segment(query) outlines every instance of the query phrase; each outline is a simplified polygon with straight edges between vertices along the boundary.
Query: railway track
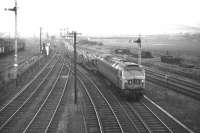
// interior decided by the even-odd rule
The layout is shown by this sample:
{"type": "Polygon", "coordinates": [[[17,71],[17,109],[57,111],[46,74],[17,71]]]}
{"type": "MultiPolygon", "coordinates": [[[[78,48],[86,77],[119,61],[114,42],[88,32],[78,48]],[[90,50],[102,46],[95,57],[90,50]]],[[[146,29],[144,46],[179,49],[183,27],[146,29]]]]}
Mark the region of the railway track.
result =
{"type": "Polygon", "coordinates": [[[61,101],[63,96],[66,89],[67,81],[68,83],[68,79],[64,78],[65,75],[69,76],[69,69],[66,65],[62,66],[62,67],[58,77],[55,82],[51,90],[34,116],[26,127],[23,133],[30,132],[41,132],[45,133],[48,132],[49,128],[51,128],[51,123],[56,113],[61,101]]]}
{"type": "Polygon", "coordinates": [[[175,132],[188,133],[193,133],[193,131],[187,127],[175,118],[168,113],[168,112],[163,109],[151,100],[145,96],[144,97],[145,100],[143,102],[143,100],[139,102],[130,102],[126,100],[121,99],[118,92],[117,93],[115,89],[114,95],[108,88],[105,87],[101,89],[105,91],[104,94],[108,99],[111,98],[115,98],[116,103],[114,103],[114,105],[121,106],[122,111],[123,109],[124,114],[126,114],[128,118],[133,124],[136,129],[136,132],[141,133],[171,133],[175,132]],[[149,102],[144,102],[147,101],[149,102]]]}
{"type": "MultiPolygon", "coordinates": [[[[46,63],[43,60],[42,62],[39,67],[40,68],[35,68],[40,70],[37,71],[37,73],[33,72],[36,73],[32,75],[31,78],[26,76],[26,75],[21,78],[21,79],[19,78],[18,84],[19,84],[18,88],[16,88],[16,89],[12,91],[11,95],[4,98],[6,100],[3,100],[0,106],[0,110],[5,106],[14,99],[27,88],[29,88],[29,86],[31,86],[35,84],[37,84],[33,82],[38,82],[38,84],[40,80],[41,82],[42,77],[44,77],[45,73],[47,73],[50,69],[48,68],[52,67],[51,62],[54,62],[55,58],[57,58],[57,54],[55,54],[51,56],[46,63]],[[43,74],[43,76],[41,76],[39,75],[43,74]],[[44,72],[45,71],[47,72],[44,72]]],[[[9,94],[9,89],[8,92],[9,94]]],[[[32,69],[31,67],[30,69],[32,69]]],[[[29,69],[28,71],[30,71],[29,69]]]]}
{"type": "Polygon", "coordinates": [[[21,91],[12,98],[5,106],[1,108],[0,113],[0,132],[21,132],[22,128],[23,129],[27,122],[33,114],[35,110],[38,108],[42,98],[38,98],[38,95],[43,95],[43,97],[48,90],[43,88],[47,85],[47,83],[51,76],[56,73],[57,69],[59,69],[59,65],[55,65],[58,63],[58,64],[61,63],[61,59],[57,59],[57,57],[55,57],[53,61],[45,67],[43,71],[33,80],[21,91]],[[37,103],[37,104],[35,103],[36,101],[37,103]],[[17,123],[15,122],[18,121],[17,123]]]}
{"type": "MultiPolygon", "coordinates": [[[[173,76],[164,74],[165,73],[158,72],[147,67],[145,67],[146,73],[146,79],[154,83],[162,86],[167,87],[173,90],[183,94],[191,97],[195,99],[200,100],[200,84],[193,82],[192,82],[182,79],[177,78],[173,76]]],[[[112,54],[116,56],[123,57],[121,56],[116,54],[112,54]]]]}
{"type": "Polygon", "coordinates": [[[42,70],[38,72],[39,73],[35,75],[32,80],[27,83],[18,93],[14,95],[15,96],[11,98],[13,99],[9,99],[6,103],[3,103],[5,104],[1,106],[0,111],[0,112],[12,102],[20,95],[22,94],[20,93],[25,93],[23,92],[29,89],[27,88],[32,88],[36,87],[37,84],[45,77],[46,73],[48,73],[52,67],[53,64],[51,63],[55,63],[55,59],[56,57],[54,56],[42,69],[42,70]]]}
{"type": "Polygon", "coordinates": [[[146,96],[144,96],[144,99],[142,103],[147,109],[148,107],[148,111],[149,110],[158,116],[163,120],[167,122],[166,124],[168,125],[173,132],[189,133],[194,133],[194,131],[193,131],[178,120],[165,110],[157,104],[151,100],[151,99],[146,96]]]}
{"type": "Polygon", "coordinates": [[[139,103],[134,103],[130,104],[129,102],[128,106],[129,104],[129,109],[137,115],[137,116],[139,120],[140,118],[141,124],[142,122],[148,132],[151,133],[173,133],[173,131],[166,125],[165,125],[163,121],[159,119],[159,117],[147,107],[144,103],[138,102],[139,103]]]}
{"type": "Polygon", "coordinates": [[[88,129],[96,129],[97,127],[101,128],[99,129],[100,131],[98,132],[113,132],[117,133],[118,132],[122,133],[129,132],[133,132],[135,129],[131,122],[128,118],[122,111],[123,110],[121,107],[113,103],[116,103],[114,99],[110,99],[108,100],[93,81],[83,74],[80,75],[82,81],[81,82],[83,86],[83,87],[87,94],[90,100],[93,104],[88,107],[91,112],[89,112],[87,117],[86,118],[86,124],[88,129]],[[95,121],[94,124],[89,124],[94,122],[92,121],[95,121]],[[97,124],[98,122],[98,126],[97,124]]]}
{"type": "Polygon", "coordinates": [[[200,86],[197,84],[192,83],[187,81],[181,80],[174,77],[168,76],[167,79],[166,79],[164,74],[156,73],[148,70],[146,76],[149,81],[157,84],[168,88],[176,91],[183,94],[191,97],[195,99],[200,100],[200,86]]]}
{"type": "MultiPolygon", "coordinates": [[[[133,103],[125,101],[117,100],[116,100],[120,106],[122,106],[124,113],[128,116],[129,120],[133,123],[138,133],[173,133],[173,131],[166,125],[165,124],[160,118],[146,106],[143,103],[139,102],[133,102],[133,103]]],[[[117,99],[114,95],[113,97],[115,97],[117,99]]],[[[111,93],[110,95],[112,95],[111,93]]]]}
{"type": "MultiPolygon", "coordinates": [[[[142,100],[143,101],[137,102],[130,102],[126,100],[121,99],[118,92],[113,88],[113,93],[109,88],[104,86],[102,87],[101,83],[105,83],[100,81],[99,86],[101,87],[99,87],[102,93],[108,101],[112,107],[115,106],[119,107],[122,113],[127,116],[128,121],[134,126],[135,130],[133,129],[130,131],[133,132],[133,131],[140,133],[173,133],[171,132],[193,133],[193,131],[188,128],[183,124],[175,118],[172,116],[166,111],[160,107],[149,99],[147,99],[145,95],[144,98],[147,101],[149,101],[148,104],[142,100]],[[114,91],[115,94],[113,94],[114,91]]],[[[123,121],[119,119],[120,123],[121,122],[123,121]]],[[[115,113],[117,114],[116,110],[115,113]]],[[[126,132],[126,130],[123,131],[126,132]]],[[[129,124],[128,122],[127,125],[129,124]]]]}
{"type": "Polygon", "coordinates": [[[177,78],[173,76],[162,73],[156,72],[152,70],[148,69],[146,69],[146,72],[149,74],[151,74],[160,78],[165,79],[166,79],[166,75],[168,78],[168,82],[170,82],[177,83],[177,84],[185,86],[193,89],[198,90],[200,91],[200,84],[195,83],[182,79],[177,78]]]}
{"type": "MultiPolygon", "coordinates": [[[[141,133],[172,133],[173,131],[166,125],[165,125],[163,121],[159,119],[159,117],[147,108],[141,108],[143,107],[144,104],[140,102],[130,102],[126,100],[121,99],[118,92],[114,92],[117,94],[113,94],[110,89],[103,87],[102,87],[101,91],[109,101],[115,101],[111,103],[113,105],[111,106],[116,106],[120,107],[121,111],[121,113],[127,116],[127,118],[135,129],[130,130],[133,132],[133,130],[136,132],[141,133]],[[137,110],[136,107],[138,107],[137,110]],[[135,105],[139,105],[137,106],[135,105]],[[141,106],[139,106],[140,104],[141,106]],[[138,110],[139,109],[141,110],[138,110]]],[[[130,125],[129,126],[130,128],[130,125]]]]}
{"type": "Polygon", "coordinates": [[[35,88],[37,84],[44,78],[46,73],[48,73],[53,66],[52,62],[53,63],[55,63],[55,61],[57,57],[55,54],[50,61],[38,72],[39,73],[35,75],[32,80],[31,80],[24,86],[23,87],[19,92],[12,97],[12,99],[10,99],[0,107],[0,112],[9,104],[14,100],[22,93],[26,90],[29,90],[26,88],[34,88],[30,86],[35,86],[35,88]]]}
{"type": "MultiPolygon", "coordinates": [[[[167,75],[168,79],[168,83],[169,82],[175,86],[178,85],[180,86],[189,88],[195,91],[200,91],[200,84],[198,83],[193,82],[186,80],[178,78],[172,75],[168,75],[166,74],[161,72],[159,72],[149,68],[150,67],[145,67],[146,73],[150,75],[156,76],[157,78],[158,79],[166,82],[166,75],[167,75]]],[[[123,57],[122,55],[114,54],[113,55],[115,56],[124,58],[123,57]]],[[[93,50],[88,49],[86,50],[91,51],[95,52],[93,50]]]]}
{"type": "Polygon", "coordinates": [[[64,89],[61,97],[53,114],[50,121],[49,122],[49,123],[44,132],[47,133],[51,133],[60,132],[58,131],[59,129],[59,124],[62,119],[62,116],[64,112],[66,107],[66,104],[70,99],[69,100],[70,96],[71,93],[70,92],[72,80],[71,75],[71,66],[69,66],[69,70],[67,74],[61,76],[66,79],[65,89],[64,87],[64,89]]]}
{"type": "Polygon", "coordinates": [[[85,111],[84,109],[82,110],[85,120],[84,118],[86,127],[86,132],[91,133],[95,132],[102,133],[103,133],[103,131],[99,114],[97,110],[97,108],[95,104],[92,99],[92,98],[86,88],[85,84],[79,79],[81,85],[84,87],[85,91],[82,91],[82,92],[87,98],[84,99],[84,103],[82,103],[82,105],[85,104],[85,111]]]}
{"type": "MultiPolygon", "coordinates": [[[[86,100],[88,106],[89,105],[88,109],[89,111],[88,116],[86,116],[86,124],[88,129],[100,129],[96,131],[99,132],[107,132],[111,131],[116,132],[118,131],[113,131],[111,127],[106,127],[111,129],[109,130],[104,130],[106,124],[112,126],[113,121],[111,124],[104,122],[107,121],[104,117],[106,116],[108,112],[107,110],[106,103],[109,104],[110,108],[112,108],[113,113],[111,114],[110,112],[109,116],[113,114],[117,117],[117,121],[119,126],[121,130],[121,132],[127,132],[131,130],[129,129],[128,129],[124,126],[130,124],[124,122],[121,114],[124,112],[124,114],[128,116],[126,117],[131,124],[133,124],[136,129],[137,132],[162,133],[183,132],[191,132],[193,131],[189,130],[180,123],[173,119],[173,123],[172,120],[170,121],[174,124],[170,124],[160,118],[163,116],[158,115],[157,111],[155,111],[159,109],[155,109],[153,110],[144,102],[142,102],[134,103],[121,100],[112,100],[115,99],[110,92],[109,94],[109,89],[102,91],[103,89],[100,91],[95,83],[90,80],[89,79],[86,75],[87,74],[81,74],[83,87],[87,94],[90,100],[86,100]],[[175,123],[179,125],[178,129],[173,128],[168,125],[175,125],[175,123]],[[124,111],[121,113],[119,113],[119,109],[124,111]],[[94,123],[95,124],[90,124],[90,123],[94,123]],[[90,101],[90,103],[87,102],[90,101]]],[[[168,115],[166,115],[167,119],[170,119],[173,118],[168,115]]],[[[114,117],[112,119],[111,117],[107,117],[111,122],[114,117]]],[[[114,126],[117,127],[117,124],[114,126]]],[[[132,129],[131,132],[133,132],[132,129]]]]}

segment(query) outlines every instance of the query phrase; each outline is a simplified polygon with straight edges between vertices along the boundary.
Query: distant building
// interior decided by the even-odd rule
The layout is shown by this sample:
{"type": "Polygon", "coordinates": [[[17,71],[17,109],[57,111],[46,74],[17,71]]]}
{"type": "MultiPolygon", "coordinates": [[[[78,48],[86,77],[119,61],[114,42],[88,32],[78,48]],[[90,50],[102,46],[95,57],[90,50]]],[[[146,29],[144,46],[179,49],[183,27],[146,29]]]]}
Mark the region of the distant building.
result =
{"type": "Polygon", "coordinates": [[[173,64],[180,64],[182,60],[181,58],[174,57],[169,55],[165,55],[160,57],[161,58],[161,62],[163,62],[173,64]]]}

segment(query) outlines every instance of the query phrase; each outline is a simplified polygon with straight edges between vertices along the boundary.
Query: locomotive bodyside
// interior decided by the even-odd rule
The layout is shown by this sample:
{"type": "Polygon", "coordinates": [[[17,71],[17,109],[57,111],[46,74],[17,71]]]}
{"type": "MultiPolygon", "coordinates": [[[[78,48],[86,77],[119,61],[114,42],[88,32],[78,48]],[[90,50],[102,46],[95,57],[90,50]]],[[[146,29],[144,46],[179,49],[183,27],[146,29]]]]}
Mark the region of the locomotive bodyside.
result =
{"type": "Polygon", "coordinates": [[[118,87],[121,87],[121,84],[119,76],[118,77],[119,70],[118,70],[114,68],[106,62],[102,60],[98,60],[97,63],[97,65],[96,66],[98,71],[105,77],[115,85],[118,87]]]}

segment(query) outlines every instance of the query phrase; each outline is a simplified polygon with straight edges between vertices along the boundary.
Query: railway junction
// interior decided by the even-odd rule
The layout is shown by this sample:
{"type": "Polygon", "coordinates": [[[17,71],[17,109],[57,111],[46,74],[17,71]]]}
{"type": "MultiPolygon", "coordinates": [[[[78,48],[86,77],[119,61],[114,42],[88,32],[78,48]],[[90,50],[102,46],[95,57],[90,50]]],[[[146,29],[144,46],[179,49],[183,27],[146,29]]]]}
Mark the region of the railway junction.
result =
{"type": "Polygon", "coordinates": [[[6,0],[0,2],[1,25],[0,23],[0,133],[200,133],[200,56],[199,52],[200,46],[199,17],[199,9],[197,0],[187,1],[139,1],[106,0],[94,1],[89,0],[79,1],[66,0],[54,1],[45,1],[34,0],[30,1],[6,0]],[[76,31],[69,30],[69,26],[76,31]]]}
{"type": "MultiPolygon", "coordinates": [[[[24,65],[22,74],[19,75],[17,82],[10,80],[8,85],[1,87],[0,118],[0,133],[9,133],[13,132],[18,133],[28,133],[32,132],[43,133],[69,132],[82,133],[142,133],[190,133],[197,132],[198,129],[192,128],[175,116],[171,114],[170,109],[166,108],[167,105],[163,105],[162,101],[158,101],[160,94],[151,92],[153,88],[151,84],[154,84],[155,89],[159,86],[157,78],[161,80],[163,78],[158,78],[161,74],[157,77],[149,70],[147,75],[150,81],[146,81],[145,89],[146,93],[139,101],[128,100],[121,96],[119,92],[114,85],[107,80],[102,74],[89,70],[82,64],[76,64],[76,77],[74,76],[74,57],[73,52],[66,48],[64,39],[57,43],[57,48],[47,56],[38,56],[25,62],[30,65],[24,65]],[[76,79],[76,88],[74,85],[75,79],[76,79]],[[149,77],[149,75],[155,76],[153,78],[149,77]],[[74,101],[75,97],[77,101],[74,101]]],[[[174,82],[186,88],[190,87],[184,82],[170,79],[170,83],[174,82]]],[[[180,95],[185,95],[185,93],[180,93],[180,95]]],[[[165,86],[161,88],[166,90],[165,86]]],[[[190,99],[193,96],[189,95],[190,99]]],[[[170,85],[172,89],[174,86],[170,85]]],[[[194,99],[198,101],[200,99],[194,99]]]]}

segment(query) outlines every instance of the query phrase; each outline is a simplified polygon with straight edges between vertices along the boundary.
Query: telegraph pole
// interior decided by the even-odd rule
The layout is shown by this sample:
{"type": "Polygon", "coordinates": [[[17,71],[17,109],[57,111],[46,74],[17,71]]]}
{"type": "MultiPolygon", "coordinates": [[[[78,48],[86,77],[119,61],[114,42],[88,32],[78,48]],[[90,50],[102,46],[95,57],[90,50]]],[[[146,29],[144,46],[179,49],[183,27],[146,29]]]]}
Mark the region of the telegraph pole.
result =
{"type": "Polygon", "coordinates": [[[15,0],[15,7],[13,8],[5,8],[5,11],[14,11],[15,13],[15,47],[14,62],[14,78],[17,79],[18,64],[18,57],[17,59],[18,55],[17,42],[17,0],[15,0]]]}
{"type": "Polygon", "coordinates": [[[76,32],[73,32],[74,40],[74,103],[77,104],[77,74],[76,61],[76,57],[77,59],[76,54],[76,32]]]}
{"type": "Polygon", "coordinates": [[[78,33],[74,31],[71,33],[67,32],[67,38],[73,37],[74,49],[74,104],[77,104],[77,60],[76,62],[77,58],[76,49],[76,45],[77,41],[76,43],[77,37],[77,35],[80,35],[82,33],[78,33]]]}

